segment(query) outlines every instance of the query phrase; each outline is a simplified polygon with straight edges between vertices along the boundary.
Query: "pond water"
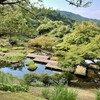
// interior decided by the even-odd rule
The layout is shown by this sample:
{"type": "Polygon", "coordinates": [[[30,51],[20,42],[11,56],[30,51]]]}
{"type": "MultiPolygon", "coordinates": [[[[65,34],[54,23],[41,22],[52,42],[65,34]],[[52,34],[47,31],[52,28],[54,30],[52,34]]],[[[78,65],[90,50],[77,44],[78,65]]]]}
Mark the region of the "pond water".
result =
{"type": "Polygon", "coordinates": [[[6,66],[2,66],[2,68],[0,68],[0,70],[6,73],[9,73],[13,75],[13,76],[17,76],[17,77],[21,78],[27,73],[34,72],[38,74],[44,73],[53,74],[53,71],[45,69],[45,64],[37,63],[36,64],[38,68],[34,71],[30,71],[27,69],[26,62],[31,61],[33,60],[29,58],[26,58],[23,62],[22,64],[17,64],[16,66],[14,65],[6,66]]]}

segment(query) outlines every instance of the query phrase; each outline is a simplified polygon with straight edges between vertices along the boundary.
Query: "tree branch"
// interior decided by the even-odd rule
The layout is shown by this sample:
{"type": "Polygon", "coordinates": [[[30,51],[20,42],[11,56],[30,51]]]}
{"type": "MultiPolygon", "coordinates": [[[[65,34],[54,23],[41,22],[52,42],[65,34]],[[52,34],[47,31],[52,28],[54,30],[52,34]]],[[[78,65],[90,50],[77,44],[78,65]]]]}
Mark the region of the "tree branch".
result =
{"type": "Polygon", "coordinates": [[[20,3],[24,1],[25,1],[27,0],[23,0],[12,2],[3,2],[8,0],[1,0],[0,3],[0,4],[4,5],[9,4],[15,4],[20,3]]]}
{"type": "Polygon", "coordinates": [[[75,3],[75,0],[71,1],[73,0],[65,0],[71,5],[73,5],[77,7],[87,7],[93,2],[91,0],[86,2],[87,3],[83,3],[84,0],[77,0],[75,3]]]}

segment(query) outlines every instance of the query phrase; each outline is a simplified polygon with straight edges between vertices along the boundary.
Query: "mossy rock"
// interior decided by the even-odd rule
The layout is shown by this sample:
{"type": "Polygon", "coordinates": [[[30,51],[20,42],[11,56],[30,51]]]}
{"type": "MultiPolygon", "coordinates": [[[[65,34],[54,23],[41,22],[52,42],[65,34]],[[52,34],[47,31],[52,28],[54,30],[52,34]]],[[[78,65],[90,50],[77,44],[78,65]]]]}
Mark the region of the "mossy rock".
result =
{"type": "Polygon", "coordinates": [[[24,50],[26,48],[24,47],[14,47],[11,49],[16,50],[24,50]]]}
{"type": "Polygon", "coordinates": [[[36,51],[34,50],[28,50],[29,53],[34,53],[36,51]]]}
{"type": "Polygon", "coordinates": [[[9,52],[9,50],[5,48],[2,48],[2,52],[5,53],[9,52]]]}
{"type": "Polygon", "coordinates": [[[37,68],[36,64],[32,61],[28,62],[25,64],[28,66],[28,70],[33,71],[37,69],[37,68]]]}

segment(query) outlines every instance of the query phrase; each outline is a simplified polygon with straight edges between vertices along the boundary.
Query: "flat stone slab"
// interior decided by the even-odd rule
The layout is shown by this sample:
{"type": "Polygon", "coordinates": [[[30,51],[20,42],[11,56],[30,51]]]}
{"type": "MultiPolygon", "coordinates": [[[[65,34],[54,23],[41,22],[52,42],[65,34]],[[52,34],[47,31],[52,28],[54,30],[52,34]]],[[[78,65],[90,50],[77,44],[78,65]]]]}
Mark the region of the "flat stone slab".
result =
{"type": "Polygon", "coordinates": [[[28,54],[27,57],[32,58],[34,59],[32,60],[36,62],[45,63],[46,64],[45,68],[48,69],[60,71],[63,71],[61,67],[60,69],[57,65],[59,63],[57,61],[49,60],[49,57],[47,56],[38,55],[34,54],[28,54]]]}
{"type": "Polygon", "coordinates": [[[28,54],[27,57],[35,59],[33,58],[35,58],[48,59],[50,58],[48,56],[44,56],[35,54],[28,54]]]}

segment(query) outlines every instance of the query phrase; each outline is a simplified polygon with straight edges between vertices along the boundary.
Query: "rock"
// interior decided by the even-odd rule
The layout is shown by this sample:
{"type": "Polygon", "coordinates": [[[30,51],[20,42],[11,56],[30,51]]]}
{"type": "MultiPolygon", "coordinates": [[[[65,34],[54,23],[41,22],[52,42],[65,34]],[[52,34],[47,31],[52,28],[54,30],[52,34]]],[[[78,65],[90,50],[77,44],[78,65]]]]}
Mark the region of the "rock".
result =
{"type": "Polygon", "coordinates": [[[95,73],[93,69],[88,69],[87,72],[87,77],[93,78],[97,77],[97,74],[95,73]]]}
{"type": "Polygon", "coordinates": [[[86,71],[87,69],[85,67],[78,65],[75,70],[74,74],[81,75],[85,76],[86,75],[86,71]]]}

